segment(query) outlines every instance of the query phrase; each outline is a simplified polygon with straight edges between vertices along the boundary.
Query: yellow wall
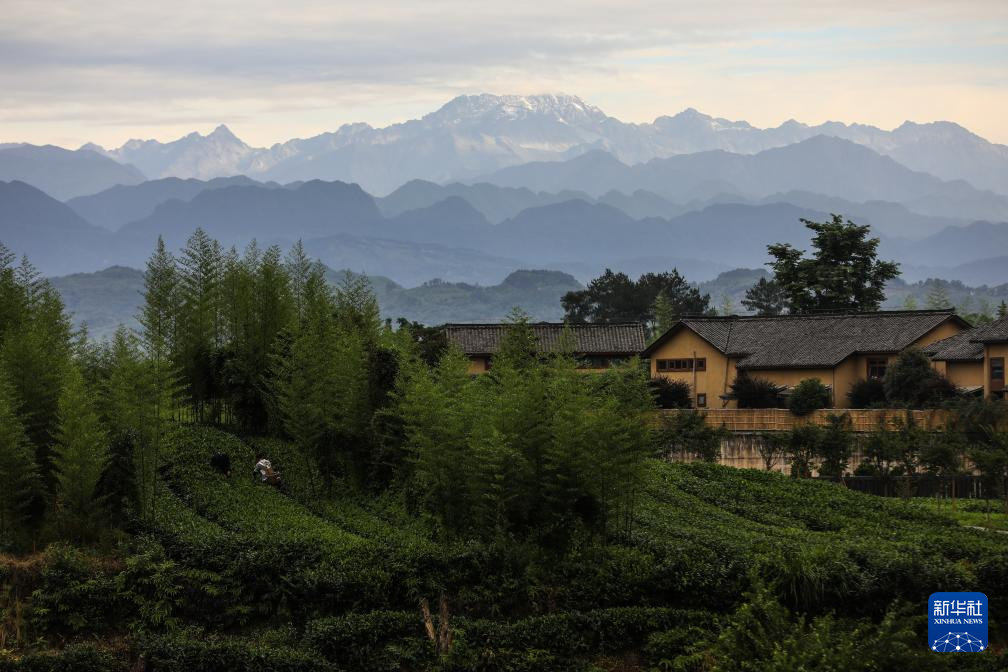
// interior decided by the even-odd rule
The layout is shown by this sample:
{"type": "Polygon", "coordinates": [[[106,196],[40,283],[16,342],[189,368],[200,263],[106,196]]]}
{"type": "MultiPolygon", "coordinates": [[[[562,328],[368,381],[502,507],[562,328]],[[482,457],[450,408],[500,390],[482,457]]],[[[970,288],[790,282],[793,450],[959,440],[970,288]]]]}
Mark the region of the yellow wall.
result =
{"type": "Polygon", "coordinates": [[[707,394],[707,407],[720,408],[722,403],[719,396],[725,393],[728,385],[734,380],[735,372],[734,362],[692,331],[682,327],[669,339],[650,354],[650,372],[652,377],[662,376],[670,380],[684,381],[693,387],[693,400],[695,404],[697,394],[707,394]],[[693,357],[706,359],[706,371],[667,372],[657,373],[657,359],[688,359],[693,357]]]}
{"type": "Polygon", "coordinates": [[[471,375],[485,372],[489,369],[488,364],[488,360],[489,358],[481,356],[472,356],[469,358],[468,373],[471,375]]]}
{"type": "Polygon", "coordinates": [[[913,343],[911,347],[922,348],[937,341],[960,333],[964,328],[950,318],[930,331],[913,343]]]}
{"type": "Polygon", "coordinates": [[[962,388],[980,386],[984,383],[984,362],[944,362],[944,370],[943,372],[947,379],[955,385],[962,388]]]}
{"type": "MultiPolygon", "coordinates": [[[[706,371],[698,371],[695,375],[694,403],[697,394],[706,393],[708,408],[721,408],[722,403],[719,397],[727,392],[736,375],[735,361],[727,357],[695,333],[684,327],[649,355],[651,377],[663,376],[671,380],[680,380],[694,386],[694,372],[657,372],[657,359],[673,359],[706,358],[706,371]]],[[[834,408],[849,408],[848,394],[854,382],[866,379],[868,358],[885,358],[890,364],[895,356],[857,354],[849,357],[833,368],[809,369],[773,369],[753,371],[753,375],[770,380],[779,385],[793,386],[806,378],[818,378],[822,383],[832,386],[834,397],[834,408]]],[[[952,320],[947,320],[916,341],[912,347],[920,348],[936,341],[959,333],[963,328],[952,320]]],[[[974,379],[976,374],[965,367],[961,369],[956,365],[954,375],[965,381],[974,379]]],[[[981,383],[958,382],[954,379],[957,385],[976,385],[981,383]]],[[[735,402],[731,401],[726,408],[736,408],[735,402]]]]}
{"type": "Polygon", "coordinates": [[[984,396],[989,397],[993,391],[991,387],[990,376],[990,359],[1000,357],[1005,359],[1006,364],[1008,364],[1008,343],[998,343],[996,344],[989,344],[985,345],[985,354],[983,366],[983,374],[984,396]]]}

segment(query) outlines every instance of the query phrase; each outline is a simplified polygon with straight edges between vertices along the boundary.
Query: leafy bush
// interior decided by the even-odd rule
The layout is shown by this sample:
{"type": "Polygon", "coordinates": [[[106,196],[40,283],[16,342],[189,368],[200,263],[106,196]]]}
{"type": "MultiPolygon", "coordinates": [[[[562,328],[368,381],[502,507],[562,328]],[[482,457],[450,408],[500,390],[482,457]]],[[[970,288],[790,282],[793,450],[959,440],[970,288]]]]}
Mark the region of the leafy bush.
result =
{"type": "Polygon", "coordinates": [[[857,409],[883,407],[886,403],[886,399],[885,388],[882,380],[878,378],[867,379],[859,380],[853,383],[848,393],[848,399],[851,407],[857,409]]]}
{"type": "Polygon", "coordinates": [[[668,409],[678,408],[683,409],[693,407],[691,386],[687,382],[680,380],[672,380],[664,376],[657,376],[649,380],[649,386],[659,408],[668,409]]]}
{"type": "Polygon", "coordinates": [[[811,378],[800,381],[791,392],[788,399],[788,408],[794,415],[805,416],[816,410],[829,407],[831,403],[831,391],[817,378],[811,378]]]}
{"type": "Polygon", "coordinates": [[[807,424],[798,426],[788,433],[787,444],[787,450],[791,463],[791,476],[798,478],[810,478],[812,473],[814,460],[819,451],[819,446],[822,436],[822,429],[816,425],[807,424]]]}
{"type": "Polygon", "coordinates": [[[61,650],[55,651],[31,652],[17,658],[6,658],[0,653],[0,672],[125,672],[130,668],[121,652],[113,651],[90,644],[70,644],[61,650]]]}
{"type": "Polygon", "coordinates": [[[39,577],[31,596],[30,619],[33,631],[41,635],[62,637],[75,635],[86,629],[90,632],[104,632],[112,628],[121,612],[121,603],[110,568],[79,550],[63,543],[55,543],[47,548],[39,577]]]}
{"type": "Polygon", "coordinates": [[[780,387],[767,379],[757,377],[741,372],[730,386],[731,392],[736,400],[738,408],[781,408],[783,404],[780,387]]]}
{"type": "Polygon", "coordinates": [[[710,462],[716,462],[721,453],[721,443],[728,434],[724,427],[712,427],[707,423],[703,414],[697,411],[681,411],[664,417],[664,427],[658,431],[656,438],[658,456],[665,457],[686,456],[710,462]]]}
{"type": "Polygon", "coordinates": [[[326,661],[322,660],[312,651],[293,648],[249,638],[225,637],[194,632],[165,636],[157,636],[141,640],[137,647],[147,664],[147,669],[168,672],[259,672],[266,670],[278,672],[335,672],[335,668],[326,661]]]}
{"type": "Polygon", "coordinates": [[[816,447],[816,455],[820,459],[819,474],[824,477],[840,478],[847,470],[851,455],[853,439],[850,428],[850,419],[847,413],[841,415],[833,414],[828,415],[828,424],[820,434],[818,443],[816,447]]]}
{"type": "MultiPolygon", "coordinates": [[[[618,607],[580,612],[572,611],[513,620],[450,618],[453,645],[444,664],[450,670],[530,669],[583,669],[586,661],[602,655],[616,655],[640,649],[657,633],[666,632],[685,621],[697,627],[711,627],[716,620],[710,613],[660,607],[618,607]]],[[[344,670],[390,670],[432,668],[435,662],[432,644],[428,641],[418,611],[354,613],[339,617],[312,621],[306,628],[305,645],[344,670]]]]}
{"type": "Polygon", "coordinates": [[[954,399],[958,394],[957,389],[943,376],[931,366],[930,359],[919,349],[909,349],[900,353],[896,360],[888,365],[883,381],[886,397],[889,402],[913,408],[926,408],[935,406],[954,399]]]}
{"type": "Polygon", "coordinates": [[[954,657],[936,653],[921,645],[916,612],[906,605],[897,605],[888,609],[880,620],[840,618],[831,614],[814,617],[795,615],[779,603],[768,590],[759,590],[739,607],[720,636],[705,651],[708,663],[713,663],[715,669],[728,671],[789,672],[793,670],[829,669],[838,672],[861,672],[871,660],[870,669],[910,669],[934,672],[952,669],[984,671],[1000,669],[1007,660],[1004,655],[966,656],[954,657]]]}

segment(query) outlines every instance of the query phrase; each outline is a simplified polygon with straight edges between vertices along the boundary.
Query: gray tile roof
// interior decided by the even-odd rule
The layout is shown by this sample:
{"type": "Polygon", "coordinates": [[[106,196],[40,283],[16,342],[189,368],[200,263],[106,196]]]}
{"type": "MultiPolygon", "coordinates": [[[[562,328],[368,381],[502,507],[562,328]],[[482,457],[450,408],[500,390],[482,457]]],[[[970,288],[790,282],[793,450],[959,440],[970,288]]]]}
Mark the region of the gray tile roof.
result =
{"type": "Polygon", "coordinates": [[[923,351],[935,360],[941,361],[982,362],[984,353],[984,345],[974,340],[977,334],[977,329],[969,329],[947,338],[935,342],[925,347],[923,351]]]}
{"type": "Polygon", "coordinates": [[[738,367],[748,369],[833,367],[854,353],[895,353],[904,349],[931,330],[948,320],[952,319],[965,326],[965,322],[949,311],[882,311],[871,313],[812,315],[790,315],[774,317],[707,317],[685,318],[650,346],[645,356],[678,328],[688,327],[727,355],[739,358],[738,367]]]}
{"type": "MultiPolygon", "coordinates": [[[[574,354],[608,354],[626,356],[639,355],[646,345],[644,326],[639,323],[621,323],[617,324],[568,324],[576,344],[574,354]]],[[[458,345],[467,355],[491,355],[495,353],[508,325],[497,323],[493,324],[447,324],[444,328],[448,343],[458,345]]],[[[537,339],[541,352],[557,351],[565,324],[561,323],[534,323],[530,325],[537,339]]]]}
{"type": "Polygon", "coordinates": [[[974,336],[974,340],[980,343],[993,343],[1008,342],[1008,316],[998,320],[989,325],[976,328],[974,336]]]}

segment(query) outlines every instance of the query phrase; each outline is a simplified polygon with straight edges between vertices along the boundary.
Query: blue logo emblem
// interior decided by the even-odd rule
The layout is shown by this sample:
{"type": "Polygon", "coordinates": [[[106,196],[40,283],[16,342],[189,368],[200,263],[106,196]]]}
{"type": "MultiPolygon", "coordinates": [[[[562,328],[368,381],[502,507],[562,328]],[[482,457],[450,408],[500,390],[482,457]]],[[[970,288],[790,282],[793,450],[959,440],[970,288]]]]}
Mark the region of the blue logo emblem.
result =
{"type": "Polygon", "coordinates": [[[938,652],[979,652],[985,650],[988,644],[988,599],[982,592],[938,592],[931,595],[928,601],[928,614],[929,622],[928,633],[929,645],[932,650],[938,652]]]}

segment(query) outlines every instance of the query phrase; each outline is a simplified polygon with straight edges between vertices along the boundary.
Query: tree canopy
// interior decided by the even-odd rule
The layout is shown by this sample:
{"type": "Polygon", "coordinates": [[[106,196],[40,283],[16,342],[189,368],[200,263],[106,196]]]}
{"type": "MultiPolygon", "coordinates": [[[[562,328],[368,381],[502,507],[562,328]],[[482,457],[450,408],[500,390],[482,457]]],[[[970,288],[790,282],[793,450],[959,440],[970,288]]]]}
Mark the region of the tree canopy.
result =
{"type": "Polygon", "coordinates": [[[644,322],[654,331],[660,323],[665,323],[685,315],[711,314],[711,300],[709,294],[702,294],[675,269],[669,272],[643,274],[635,281],[626,274],[607,269],[602,275],[592,280],[584,290],[568,292],[561,298],[566,320],[573,323],[596,322],[610,323],[621,322],[644,322]]]}
{"type": "Polygon", "coordinates": [[[788,309],[793,313],[805,313],[823,311],[877,311],[885,297],[885,283],[899,275],[899,265],[891,261],[879,261],[877,251],[879,238],[869,238],[870,226],[856,224],[834,214],[831,221],[822,223],[804,219],[800,220],[813,233],[812,244],[814,251],[811,257],[787,243],[769,245],[768,250],[773,259],[768,265],[772,268],[775,281],[785,296],[788,309]]]}

